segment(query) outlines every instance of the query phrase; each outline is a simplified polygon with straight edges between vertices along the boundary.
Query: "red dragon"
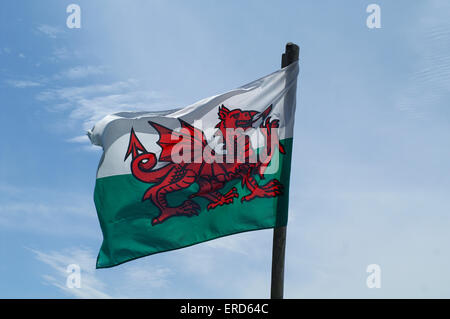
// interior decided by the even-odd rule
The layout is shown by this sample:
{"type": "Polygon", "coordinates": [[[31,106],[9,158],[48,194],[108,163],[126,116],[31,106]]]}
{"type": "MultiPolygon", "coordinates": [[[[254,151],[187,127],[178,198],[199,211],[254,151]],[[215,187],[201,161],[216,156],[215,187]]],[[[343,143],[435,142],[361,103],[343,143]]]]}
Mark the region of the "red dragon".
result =
{"type": "Polygon", "coordinates": [[[234,198],[240,197],[235,186],[225,193],[220,192],[227,182],[237,179],[251,192],[247,195],[242,197],[241,202],[249,201],[255,198],[274,197],[283,193],[283,186],[277,179],[273,179],[263,185],[258,184],[254,176],[259,175],[260,179],[264,179],[264,170],[269,164],[274,151],[277,147],[281,153],[286,154],[283,145],[271,135],[276,134],[279,124],[279,120],[273,120],[268,116],[272,109],[271,105],[262,113],[255,111],[244,111],[240,109],[231,110],[221,104],[218,111],[219,122],[216,126],[218,135],[225,137],[228,129],[237,129],[232,141],[225,139],[224,149],[234,148],[236,152],[235,157],[239,157],[245,161],[216,161],[210,158],[205,158],[205,153],[215,157],[219,156],[207,143],[204,132],[179,118],[182,129],[178,132],[151,121],[147,122],[159,133],[159,139],[157,143],[162,149],[158,160],[155,153],[148,152],[141,143],[132,128],[128,147],[125,157],[125,161],[131,154],[131,173],[140,181],[152,184],[145,193],[142,200],[151,200],[161,213],[152,220],[152,225],[159,224],[174,216],[196,216],[201,206],[193,199],[200,196],[209,200],[208,210],[227,204],[233,203],[234,198]],[[248,160],[257,152],[252,146],[250,139],[245,132],[252,127],[257,121],[261,121],[259,128],[264,137],[266,150],[265,155],[252,162],[248,160]],[[190,187],[194,183],[198,184],[199,188],[197,193],[193,194],[179,206],[171,207],[166,199],[167,194],[190,187]],[[175,146],[179,148],[180,144],[190,144],[191,155],[189,161],[174,162],[172,158],[175,146]],[[167,163],[164,167],[154,168],[158,162],[167,163]]]}

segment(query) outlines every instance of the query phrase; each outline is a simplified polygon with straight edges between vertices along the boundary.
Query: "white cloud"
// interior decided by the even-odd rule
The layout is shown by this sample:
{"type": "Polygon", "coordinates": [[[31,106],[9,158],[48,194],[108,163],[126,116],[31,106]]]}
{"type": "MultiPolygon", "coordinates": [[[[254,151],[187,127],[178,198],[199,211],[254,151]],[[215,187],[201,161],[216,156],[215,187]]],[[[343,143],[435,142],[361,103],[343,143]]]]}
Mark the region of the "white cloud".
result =
{"type": "Polygon", "coordinates": [[[49,266],[49,273],[43,274],[42,278],[46,284],[50,284],[68,295],[77,298],[130,298],[157,297],[159,292],[167,288],[169,284],[169,278],[173,273],[166,267],[155,266],[148,263],[122,265],[120,268],[101,270],[95,270],[96,257],[92,250],[85,248],[73,248],[60,251],[44,252],[34,249],[29,249],[34,253],[37,260],[49,266]],[[68,288],[66,284],[68,274],[66,270],[70,264],[75,264],[79,266],[81,271],[81,288],[68,288]]]}
{"type": "Polygon", "coordinates": [[[103,74],[105,70],[105,66],[77,66],[72,68],[71,68],[62,72],[55,77],[60,78],[66,78],[72,80],[79,79],[94,75],[98,75],[103,74]]]}
{"type": "Polygon", "coordinates": [[[77,136],[67,140],[68,142],[73,143],[90,143],[89,139],[87,135],[80,135],[82,136],[77,136]]]}
{"type": "Polygon", "coordinates": [[[98,238],[100,234],[93,201],[91,195],[76,194],[69,191],[27,187],[16,187],[12,185],[0,185],[0,228],[11,230],[36,233],[54,236],[74,236],[84,238],[98,238]]]}
{"type": "Polygon", "coordinates": [[[52,53],[48,56],[45,58],[49,61],[55,63],[70,60],[70,62],[77,61],[81,59],[86,56],[80,49],[70,48],[69,50],[66,46],[62,46],[60,47],[56,47],[52,49],[52,53]]]}
{"type": "Polygon", "coordinates": [[[244,255],[248,255],[248,247],[245,246],[246,241],[244,240],[245,238],[245,234],[243,235],[227,236],[222,238],[219,240],[213,240],[206,243],[207,246],[212,248],[219,249],[225,249],[231,252],[244,255]]]}
{"type": "Polygon", "coordinates": [[[124,111],[141,111],[163,106],[162,97],[155,92],[147,91],[139,88],[139,83],[135,80],[131,79],[126,81],[122,81],[101,85],[98,84],[78,87],[67,87],[60,89],[52,89],[46,90],[37,95],[37,99],[49,104],[48,111],[65,112],[69,112],[68,116],[70,120],[81,122],[84,130],[90,129],[96,122],[105,116],[112,113],[124,111]]]}
{"type": "Polygon", "coordinates": [[[135,80],[131,79],[127,81],[120,81],[109,84],[97,84],[93,85],[72,87],[68,87],[57,89],[52,89],[46,90],[37,95],[37,99],[42,101],[63,100],[71,100],[78,99],[87,98],[98,95],[104,95],[109,94],[113,92],[122,92],[127,90],[131,90],[136,84],[135,80]]]}
{"type": "Polygon", "coordinates": [[[22,88],[37,87],[43,85],[40,83],[35,81],[23,80],[7,80],[6,83],[11,86],[17,88],[22,88]]]}
{"type": "Polygon", "coordinates": [[[59,47],[61,48],[55,48],[52,53],[52,58],[50,59],[54,61],[61,60],[65,60],[70,58],[74,55],[68,49],[64,47],[59,47]]]}
{"type": "Polygon", "coordinates": [[[450,98],[450,60],[448,52],[450,51],[450,24],[446,13],[450,10],[450,4],[447,2],[434,1],[432,6],[428,4],[421,14],[422,19],[418,23],[418,28],[409,33],[411,36],[410,41],[413,45],[412,50],[418,57],[417,61],[405,84],[405,88],[400,93],[396,102],[396,108],[406,113],[415,118],[426,118],[440,107],[447,107],[449,96],[450,98]]]}
{"type": "Polygon", "coordinates": [[[57,26],[52,26],[44,24],[37,26],[37,30],[43,34],[51,38],[56,38],[60,35],[64,33],[64,31],[61,27],[57,26]]]}
{"type": "Polygon", "coordinates": [[[260,230],[236,234],[231,236],[220,238],[176,251],[165,256],[166,262],[173,271],[183,278],[188,278],[184,284],[179,289],[179,298],[267,298],[270,294],[270,275],[272,235],[272,230],[260,230]],[[211,295],[206,294],[209,290],[211,295]]]}
{"type": "Polygon", "coordinates": [[[32,249],[31,250],[36,256],[38,260],[48,265],[54,273],[51,275],[46,274],[42,276],[45,282],[56,287],[61,290],[66,294],[78,298],[95,298],[93,299],[112,298],[105,290],[106,286],[101,280],[97,278],[95,271],[95,258],[90,250],[86,249],[75,248],[61,252],[54,252],[46,253],[32,249]],[[79,266],[81,270],[81,288],[69,288],[66,284],[68,275],[67,268],[70,264],[75,264],[79,266]]]}
{"type": "MultiPolygon", "coordinates": [[[[44,273],[42,277],[46,284],[52,285],[65,293],[77,298],[86,298],[107,296],[113,298],[209,298],[226,297],[243,298],[268,297],[270,282],[271,230],[245,233],[232,236],[243,246],[242,251],[238,252],[205,243],[174,251],[141,258],[112,268],[95,270],[96,255],[91,249],[83,248],[66,249],[54,252],[43,252],[38,249],[32,249],[38,260],[50,266],[49,270],[44,273]],[[78,264],[81,268],[81,289],[70,289],[65,286],[67,277],[66,268],[69,264],[78,264]]],[[[224,237],[213,241],[223,241],[224,237]]]]}
{"type": "Polygon", "coordinates": [[[151,268],[140,265],[133,264],[126,268],[124,272],[124,280],[128,283],[129,287],[133,287],[134,289],[141,288],[147,289],[150,288],[161,288],[169,286],[169,281],[168,277],[173,273],[169,268],[165,267],[153,267],[151,268]]]}

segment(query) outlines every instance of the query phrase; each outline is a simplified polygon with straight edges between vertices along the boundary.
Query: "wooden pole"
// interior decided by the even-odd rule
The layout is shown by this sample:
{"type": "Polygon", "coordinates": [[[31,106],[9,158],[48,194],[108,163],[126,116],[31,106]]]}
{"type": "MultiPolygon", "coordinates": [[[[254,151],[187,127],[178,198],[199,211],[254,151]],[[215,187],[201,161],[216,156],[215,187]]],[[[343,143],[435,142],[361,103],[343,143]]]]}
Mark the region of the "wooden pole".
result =
{"type": "MultiPolygon", "coordinates": [[[[275,227],[273,235],[272,262],[271,291],[271,299],[283,299],[284,283],[285,248],[286,244],[286,236],[287,226],[283,226],[279,227],[275,227]]],[[[282,54],[282,61],[281,66],[283,68],[298,60],[299,58],[299,47],[295,44],[290,42],[286,44],[286,48],[285,53],[282,54]]]]}

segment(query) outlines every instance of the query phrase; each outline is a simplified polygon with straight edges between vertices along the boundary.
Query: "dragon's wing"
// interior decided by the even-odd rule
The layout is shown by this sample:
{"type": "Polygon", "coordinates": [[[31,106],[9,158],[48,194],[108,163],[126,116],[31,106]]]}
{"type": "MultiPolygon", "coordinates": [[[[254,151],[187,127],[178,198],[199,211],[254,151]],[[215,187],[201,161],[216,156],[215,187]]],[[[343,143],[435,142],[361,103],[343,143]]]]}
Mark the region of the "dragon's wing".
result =
{"type": "Polygon", "coordinates": [[[203,132],[199,129],[180,119],[181,127],[181,131],[175,131],[154,122],[149,121],[149,124],[153,126],[157,131],[160,137],[157,143],[161,146],[162,150],[158,161],[173,162],[173,154],[179,155],[181,149],[191,152],[190,162],[185,162],[188,168],[195,171],[197,175],[208,179],[213,178],[223,181],[227,179],[230,172],[236,172],[236,163],[227,163],[214,160],[212,156],[213,151],[209,145],[203,132]]]}
{"type": "Polygon", "coordinates": [[[175,154],[180,155],[180,150],[188,150],[191,154],[190,160],[193,162],[198,162],[201,158],[204,148],[207,144],[205,136],[203,132],[183,120],[179,120],[181,124],[181,131],[175,131],[154,122],[149,121],[148,123],[156,129],[160,137],[157,143],[162,149],[159,159],[161,161],[170,162],[174,161],[171,156],[175,154]],[[175,146],[178,148],[174,151],[175,146]]]}

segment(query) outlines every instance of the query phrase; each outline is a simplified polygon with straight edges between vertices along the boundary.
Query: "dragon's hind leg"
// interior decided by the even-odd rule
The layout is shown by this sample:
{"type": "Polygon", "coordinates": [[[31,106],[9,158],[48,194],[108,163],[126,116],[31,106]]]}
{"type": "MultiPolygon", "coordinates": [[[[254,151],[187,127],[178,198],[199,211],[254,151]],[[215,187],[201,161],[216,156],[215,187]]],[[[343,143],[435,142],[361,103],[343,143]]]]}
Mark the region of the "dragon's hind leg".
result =
{"type": "Polygon", "coordinates": [[[198,192],[190,196],[190,198],[199,197],[197,196],[203,197],[209,200],[210,202],[207,207],[208,210],[216,208],[217,206],[221,206],[225,204],[229,204],[233,203],[234,198],[240,197],[235,186],[224,194],[220,193],[218,190],[224,187],[225,183],[212,180],[211,181],[203,179],[199,179],[198,183],[200,187],[198,192]]]}
{"type": "Polygon", "coordinates": [[[198,215],[198,209],[200,209],[199,205],[193,201],[189,200],[184,201],[182,204],[176,207],[169,207],[166,197],[168,193],[184,189],[190,186],[195,180],[196,174],[191,170],[186,170],[181,167],[175,167],[170,170],[165,178],[158,184],[150,188],[145,194],[143,200],[150,199],[160,209],[160,215],[152,220],[152,225],[160,224],[169,218],[175,216],[189,216],[189,217],[198,215]]]}

